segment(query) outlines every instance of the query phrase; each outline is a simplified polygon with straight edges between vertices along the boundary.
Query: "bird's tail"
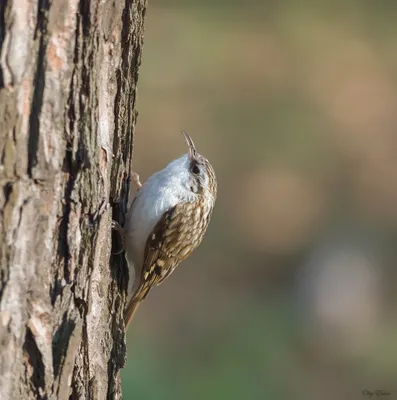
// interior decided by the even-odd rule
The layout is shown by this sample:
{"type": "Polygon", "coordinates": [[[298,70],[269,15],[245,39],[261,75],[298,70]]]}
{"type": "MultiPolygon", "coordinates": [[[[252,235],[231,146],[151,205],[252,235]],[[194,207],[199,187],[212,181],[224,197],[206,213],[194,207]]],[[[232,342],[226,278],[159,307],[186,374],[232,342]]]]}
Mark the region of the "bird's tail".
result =
{"type": "Polygon", "coordinates": [[[124,315],[125,329],[127,329],[129,324],[130,324],[138,308],[141,303],[141,300],[137,299],[131,299],[128,304],[124,312],[124,315]]]}

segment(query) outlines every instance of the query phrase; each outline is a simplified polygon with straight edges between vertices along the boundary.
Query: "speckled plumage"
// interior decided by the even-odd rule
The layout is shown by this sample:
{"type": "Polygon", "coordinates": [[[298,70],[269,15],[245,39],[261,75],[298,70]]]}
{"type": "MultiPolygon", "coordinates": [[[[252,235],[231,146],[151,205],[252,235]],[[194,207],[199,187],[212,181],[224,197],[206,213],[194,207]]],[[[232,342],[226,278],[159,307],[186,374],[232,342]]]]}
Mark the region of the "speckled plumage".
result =
{"type": "Polygon", "coordinates": [[[130,209],[126,220],[124,242],[130,273],[129,299],[125,313],[126,326],[130,321],[137,307],[153,286],[161,284],[173,272],[180,262],[186,259],[197,247],[201,242],[209,223],[217,193],[217,185],[214,171],[208,160],[198,154],[190,137],[184,132],[185,137],[189,147],[189,153],[173,161],[162,170],[155,173],[147,180],[137,192],[130,209]]]}

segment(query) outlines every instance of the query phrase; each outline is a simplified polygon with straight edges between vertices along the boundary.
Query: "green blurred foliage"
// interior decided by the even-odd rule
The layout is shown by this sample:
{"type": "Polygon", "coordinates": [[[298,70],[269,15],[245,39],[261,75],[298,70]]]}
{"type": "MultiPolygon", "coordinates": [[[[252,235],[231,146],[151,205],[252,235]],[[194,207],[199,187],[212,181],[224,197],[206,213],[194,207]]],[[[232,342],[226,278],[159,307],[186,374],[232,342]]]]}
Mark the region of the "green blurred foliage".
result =
{"type": "Polygon", "coordinates": [[[186,150],[179,130],[186,129],[192,136],[198,148],[214,164],[219,184],[219,196],[211,224],[202,246],[161,286],[151,292],[129,330],[127,367],[122,371],[124,399],[356,399],[363,398],[362,390],[385,389],[397,395],[396,299],[397,167],[397,46],[396,2],[363,0],[333,1],[175,1],[153,0],[148,5],[143,60],[139,78],[138,117],[134,167],[144,179],[186,150]]]}
{"type": "Polygon", "coordinates": [[[290,311],[285,306],[277,303],[261,305],[253,304],[248,313],[240,310],[242,317],[229,321],[218,331],[199,338],[190,351],[180,352],[177,348],[167,349],[162,342],[146,348],[147,343],[144,338],[137,336],[131,338],[130,343],[144,342],[146,346],[133,354],[134,360],[144,360],[134,363],[128,371],[128,384],[125,384],[124,394],[126,398],[155,399],[171,399],[180,398],[199,399],[208,398],[212,399],[269,398],[291,398],[292,392],[282,381],[283,374],[288,370],[288,365],[291,354],[289,347],[291,342],[290,311]],[[213,334],[218,338],[218,345],[213,347],[213,334]],[[251,328],[246,331],[246,325],[251,328]]]}

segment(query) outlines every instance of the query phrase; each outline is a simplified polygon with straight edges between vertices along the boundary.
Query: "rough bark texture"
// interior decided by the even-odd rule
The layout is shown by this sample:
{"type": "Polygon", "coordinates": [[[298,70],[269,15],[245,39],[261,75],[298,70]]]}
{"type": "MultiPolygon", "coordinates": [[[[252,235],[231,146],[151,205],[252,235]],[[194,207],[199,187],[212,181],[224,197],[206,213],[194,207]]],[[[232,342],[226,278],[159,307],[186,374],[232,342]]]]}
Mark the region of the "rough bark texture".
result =
{"type": "Polygon", "coordinates": [[[111,216],[122,222],[127,197],[136,117],[135,106],[137,76],[143,41],[143,22],[146,5],[144,0],[0,0],[0,213],[0,399],[110,399],[121,398],[119,371],[125,361],[125,341],[122,315],[127,277],[125,262],[114,255],[109,263],[111,251],[111,216]]]}

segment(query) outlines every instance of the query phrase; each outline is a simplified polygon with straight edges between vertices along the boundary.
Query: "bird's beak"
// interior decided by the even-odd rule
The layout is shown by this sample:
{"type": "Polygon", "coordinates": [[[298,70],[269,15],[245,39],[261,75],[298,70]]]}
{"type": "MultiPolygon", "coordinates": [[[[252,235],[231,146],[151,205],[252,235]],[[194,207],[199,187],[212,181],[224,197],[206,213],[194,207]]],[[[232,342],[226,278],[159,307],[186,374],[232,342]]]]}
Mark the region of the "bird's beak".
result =
{"type": "Polygon", "coordinates": [[[189,156],[190,160],[194,159],[195,158],[197,153],[194,143],[192,139],[187,133],[187,132],[183,130],[182,132],[185,138],[187,144],[189,148],[189,156]]]}

